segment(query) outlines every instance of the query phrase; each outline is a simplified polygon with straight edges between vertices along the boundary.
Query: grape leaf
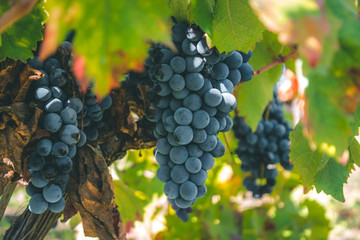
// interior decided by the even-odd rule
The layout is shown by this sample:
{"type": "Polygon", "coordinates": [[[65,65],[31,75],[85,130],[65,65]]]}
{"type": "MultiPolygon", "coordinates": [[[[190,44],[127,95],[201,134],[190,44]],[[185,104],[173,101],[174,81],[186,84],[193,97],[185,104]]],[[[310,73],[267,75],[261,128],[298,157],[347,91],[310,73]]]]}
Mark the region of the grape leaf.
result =
{"type": "Polygon", "coordinates": [[[309,239],[319,240],[323,239],[327,239],[329,233],[331,229],[330,226],[330,222],[328,218],[327,220],[326,213],[326,209],[320,204],[316,201],[307,199],[299,205],[301,206],[299,207],[306,207],[308,210],[308,215],[307,215],[304,220],[309,224],[297,224],[303,226],[310,225],[311,227],[311,235],[309,235],[309,239]]]}
{"type": "Polygon", "coordinates": [[[339,105],[344,97],[344,92],[340,90],[339,84],[335,78],[326,73],[317,70],[309,74],[309,86],[306,90],[306,104],[307,116],[306,120],[308,129],[313,139],[318,146],[320,146],[325,143],[330,146],[333,145],[336,151],[336,155],[340,156],[348,146],[348,139],[352,135],[348,120],[344,113],[339,105]]]}
{"type": "MultiPolygon", "coordinates": [[[[278,80],[284,67],[280,64],[256,76],[250,81],[239,85],[236,91],[239,112],[241,116],[246,116],[245,121],[252,129],[255,129],[267,104],[273,99],[273,87],[278,80]]],[[[263,41],[257,43],[254,51],[253,56],[249,62],[250,64],[255,70],[267,65],[277,58],[281,52],[282,46],[278,43],[276,35],[269,32],[265,31],[263,35],[263,41]]]]}
{"type": "Polygon", "coordinates": [[[318,172],[315,177],[315,186],[318,193],[322,191],[327,194],[335,198],[336,200],[344,202],[345,200],[343,192],[343,183],[347,183],[347,179],[349,175],[349,171],[347,165],[342,165],[332,158],[330,158],[325,167],[318,172]]]}
{"type": "Polygon", "coordinates": [[[203,31],[207,33],[211,38],[213,34],[213,20],[214,10],[213,8],[215,4],[215,0],[191,0],[190,3],[190,20],[193,21],[202,28],[203,31]]]}
{"type": "Polygon", "coordinates": [[[188,15],[189,1],[187,0],[170,0],[169,2],[169,6],[171,10],[171,16],[173,16],[177,21],[182,22],[187,22],[188,20],[188,15]]]}
{"type": "MultiPolygon", "coordinates": [[[[44,5],[43,1],[38,1],[31,12],[7,28],[0,36],[0,61],[4,60],[6,57],[25,62],[29,58],[33,57],[32,51],[36,50],[38,41],[42,40],[43,36],[42,34],[43,24],[46,18],[46,15],[43,6],[44,5]]],[[[0,12],[3,13],[7,11],[10,7],[11,1],[0,1],[0,12]]]]}
{"type": "Polygon", "coordinates": [[[302,0],[284,1],[270,0],[266,1],[258,0],[250,0],[251,5],[264,25],[272,32],[279,34],[279,40],[284,44],[297,44],[298,46],[299,52],[305,56],[312,66],[316,66],[320,58],[323,51],[323,42],[328,36],[332,29],[319,3],[312,0],[302,0]]]}
{"type": "Polygon", "coordinates": [[[135,220],[137,216],[142,216],[144,211],[143,209],[147,202],[137,196],[137,192],[130,188],[120,180],[116,180],[115,182],[114,180],[114,191],[116,198],[115,197],[115,202],[118,206],[119,211],[120,213],[121,211],[123,220],[126,224],[128,221],[135,220]]]}
{"type": "Polygon", "coordinates": [[[317,173],[323,164],[327,162],[328,156],[315,149],[311,149],[308,140],[303,133],[303,126],[299,123],[295,128],[290,134],[290,139],[291,143],[290,150],[290,159],[294,166],[294,167],[299,174],[304,186],[310,188],[314,183],[314,179],[317,173]]]}
{"type": "Polygon", "coordinates": [[[217,1],[214,10],[215,14],[214,15],[213,25],[212,44],[216,46],[220,52],[235,50],[247,50],[254,46],[261,37],[264,27],[250,7],[247,0],[226,0],[222,1],[217,1]]]}
{"type": "Polygon", "coordinates": [[[118,81],[121,75],[125,73],[130,69],[138,70],[142,70],[143,66],[143,61],[146,57],[150,41],[160,41],[171,45],[170,30],[170,8],[162,0],[144,1],[139,0],[129,1],[118,1],[114,0],[96,1],[92,0],[82,1],[74,1],[70,0],[60,1],[49,0],[47,3],[47,9],[52,17],[49,20],[49,24],[56,25],[59,31],[58,41],[61,41],[70,29],[74,29],[76,33],[74,41],[74,46],[76,51],[85,58],[86,66],[86,70],[90,77],[90,79],[94,79],[96,90],[103,94],[110,88],[114,81],[118,81]]]}
{"type": "Polygon", "coordinates": [[[358,141],[360,134],[359,130],[360,124],[360,104],[359,104],[354,114],[353,121],[351,124],[351,126],[353,133],[355,137],[352,137],[350,141],[349,148],[349,156],[350,160],[360,166],[360,142],[358,141]]]}

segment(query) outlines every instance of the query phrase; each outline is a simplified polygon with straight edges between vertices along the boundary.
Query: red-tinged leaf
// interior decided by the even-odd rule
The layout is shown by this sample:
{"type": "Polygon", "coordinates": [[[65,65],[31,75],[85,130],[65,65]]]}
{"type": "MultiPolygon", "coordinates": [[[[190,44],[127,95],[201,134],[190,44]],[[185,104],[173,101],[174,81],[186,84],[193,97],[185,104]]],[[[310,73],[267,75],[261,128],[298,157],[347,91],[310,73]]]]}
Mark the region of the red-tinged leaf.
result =
{"type": "Polygon", "coordinates": [[[80,92],[85,93],[86,93],[87,89],[89,85],[89,82],[86,75],[86,69],[85,58],[80,56],[76,56],[74,60],[73,66],[73,70],[77,80],[80,90],[80,92]]]}
{"type": "Polygon", "coordinates": [[[286,69],[285,74],[285,79],[279,87],[278,90],[278,98],[282,101],[284,102],[292,100],[297,94],[298,92],[298,83],[296,75],[289,69],[286,69]]]}
{"type": "Polygon", "coordinates": [[[251,5],[264,25],[271,31],[279,34],[278,38],[281,43],[286,44],[299,44],[299,52],[306,57],[312,67],[316,66],[320,59],[323,51],[323,43],[331,30],[331,26],[327,20],[324,9],[321,5],[321,1],[316,2],[309,0],[282,1],[272,0],[265,1],[255,0],[250,0],[251,5]]]}

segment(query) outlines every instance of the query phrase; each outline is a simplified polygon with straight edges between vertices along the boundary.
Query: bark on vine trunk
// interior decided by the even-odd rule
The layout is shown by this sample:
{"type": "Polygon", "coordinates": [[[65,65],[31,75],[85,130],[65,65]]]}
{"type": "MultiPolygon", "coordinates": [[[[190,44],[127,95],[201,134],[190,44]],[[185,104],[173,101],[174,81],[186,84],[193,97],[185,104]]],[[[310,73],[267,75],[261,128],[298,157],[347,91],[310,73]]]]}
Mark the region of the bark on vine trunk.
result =
{"type": "Polygon", "coordinates": [[[27,208],[12,224],[5,234],[4,240],[33,240],[37,239],[40,240],[44,238],[60,217],[63,213],[52,213],[49,209],[44,213],[40,215],[31,213],[27,208]]]}

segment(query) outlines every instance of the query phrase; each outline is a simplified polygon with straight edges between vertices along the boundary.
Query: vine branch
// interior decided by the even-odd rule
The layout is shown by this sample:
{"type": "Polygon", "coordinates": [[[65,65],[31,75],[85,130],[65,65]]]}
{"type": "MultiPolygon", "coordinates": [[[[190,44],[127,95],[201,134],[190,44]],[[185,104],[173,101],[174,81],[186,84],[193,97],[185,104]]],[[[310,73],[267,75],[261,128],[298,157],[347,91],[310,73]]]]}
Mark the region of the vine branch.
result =
{"type": "Polygon", "coordinates": [[[37,0],[18,0],[13,6],[0,17],[0,33],[2,33],[8,27],[21,18],[31,12],[37,0]]]}
{"type": "Polygon", "coordinates": [[[16,187],[17,183],[15,182],[10,182],[5,188],[4,193],[1,198],[0,201],[0,222],[2,218],[12,195],[16,187]]]}
{"type": "Polygon", "coordinates": [[[291,58],[295,57],[297,54],[298,53],[297,50],[295,50],[289,54],[285,56],[279,55],[278,58],[271,63],[261,68],[254,72],[254,76],[259,75],[259,74],[268,70],[274,67],[279,64],[284,63],[291,58]]]}

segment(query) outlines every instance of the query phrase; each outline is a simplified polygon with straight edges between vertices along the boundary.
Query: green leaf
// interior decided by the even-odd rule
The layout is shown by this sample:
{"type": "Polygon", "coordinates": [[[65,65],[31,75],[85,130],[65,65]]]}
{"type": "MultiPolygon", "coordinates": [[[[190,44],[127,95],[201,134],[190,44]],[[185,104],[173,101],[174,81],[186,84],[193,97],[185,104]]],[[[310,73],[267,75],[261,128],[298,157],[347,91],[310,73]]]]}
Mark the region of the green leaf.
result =
{"type": "MultiPolygon", "coordinates": [[[[273,87],[281,75],[283,69],[283,65],[278,65],[254,77],[251,81],[240,84],[237,88],[236,92],[238,104],[239,115],[246,116],[245,120],[248,125],[254,130],[261,118],[263,112],[266,106],[273,98],[273,87]]],[[[265,31],[263,35],[263,41],[257,43],[251,59],[249,63],[256,70],[267,65],[277,58],[281,51],[282,47],[277,40],[277,36],[267,31],[265,31]]]]}
{"type": "Polygon", "coordinates": [[[239,50],[246,51],[255,45],[256,43],[261,37],[264,27],[249,5],[247,0],[224,0],[222,1],[217,1],[214,10],[215,12],[213,24],[212,44],[216,46],[220,52],[226,51],[227,52],[233,50],[239,50]]]}
{"type": "Polygon", "coordinates": [[[203,31],[207,33],[211,38],[213,34],[213,20],[215,0],[191,0],[190,3],[190,20],[193,21],[202,28],[203,31]]]}
{"type": "Polygon", "coordinates": [[[118,181],[114,181],[115,202],[118,207],[119,212],[121,212],[122,218],[125,223],[132,220],[135,220],[138,215],[142,216],[144,211],[143,209],[146,204],[146,200],[145,202],[141,197],[141,193],[130,188],[120,180],[116,180],[118,181]]]}
{"type": "MultiPolygon", "coordinates": [[[[350,160],[359,166],[360,166],[360,144],[356,138],[354,137],[352,137],[350,141],[349,148],[349,154],[350,160]]],[[[359,128],[360,126],[360,104],[359,104],[354,114],[353,121],[351,124],[351,126],[354,136],[360,136],[359,128]]]]}
{"type": "MultiPolygon", "coordinates": [[[[16,60],[20,60],[24,62],[29,58],[33,57],[32,51],[36,50],[38,41],[42,40],[43,36],[42,34],[43,24],[46,18],[46,15],[43,6],[44,5],[43,1],[39,1],[34,7],[32,11],[21,19],[17,21],[5,30],[0,36],[1,43],[0,44],[0,61],[1,61],[8,57],[16,60]]],[[[0,1],[0,12],[3,13],[10,8],[10,1],[0,1]]]]}
{"type": "Polygon", "coordinates": [[[335,78],[325,72],[316,71],[309,74],[309,86],[306,90],[306,107],[308,110],[307,114],[308,120],[308,127],[313,138],[317,146],[321,146],[324,142],[329,146],[333,145],[336,151],[336,155],[340,156],[348,146],[348,139],[352,135],[348,120],[346,116],[339,105],[342,99],[344,99],[344,93],[340,89],[338,82],[335,78]]]}
{"type": "Polygon", "coordinates": [[[214,206],[204,212],[204,221],[209,228],[210,233],[213,239],[230,239],[231,234],[232,235],[236,235],[237,233],[237,228],[235,224],[235,216],[233,212],[228,206],[228,204],[224,204],[218,203],[217,206],[214,206]]]}
{"type": "Polygon", "coordinates": [[[330,221],[326,218],[326,211],[322,205],[321,205],[316,201],[315,201],[307,199],[299,205],[302,207],[306,207],[308,210],[308,215],[306,218],[307,225],[310,226],[311,232],[311,236],[310,234],[309,239],[319,240],[326,239],[327,239],[329,233],[331,229],[329,225],[330,225],[330,221]]]}
{"type": "Polygon", "coordinates": [[[291,143],[290,150],[290,159],[294,166],[294,168],[299,174],[304,186],[310,188],[314,184],[315,176],[321,167],[325,163],[326,163],[328,159],[327,155],[326,155],[315,149],[310,148],[308,140],[303,134],[303,126],[299,123],[295,128],[290,134],[290,139],[291,143]]]}
{"type": "Polygon", "coordinates": [[[187,22],[188,20],[188,15],[189,1],[187,0],[170,0],[169,5],[169,6],[171,10],[171,16],[175,17],[176,20],[180,22],[187,22]]]}
{"type": "Polygon", "coordinates": [[[61,1],[50,0],[46,2],[49,13],[59,17],[57,19],[51,18],[61,31],[58,41],[61,41],[68,30],[73,29],[77,32],[74,41],[74,46],[77,52],[85,58],[87,74],[95,81],[95,87],[97,91],[103,94],[108,91],[111,81],[116,81],[119,79],[112,79],[114,73],[125,73],[130,69],[139,69],[143,65],[143,61],[146,57],[150,41],[158,42],[159,41],[171,44],[170,25],[170,7],[161,0],[145,1],[140,0],[126,1],[109,0],[99,1],[92,0],[82,1],[67,0],[61,1]]]}
{"type": "Polygon", "coordinates": [[[325,167],[316,174],[315,179],[315,186],[318,193],[322,191],[327,194],[335,198],[336,200],[344,202],[345,200],[343,192],[343,183],[347,183],[347,179],[349,175],[349,171],[347,165],[342,165],[332,158],[330,158],[325,167]]]}

